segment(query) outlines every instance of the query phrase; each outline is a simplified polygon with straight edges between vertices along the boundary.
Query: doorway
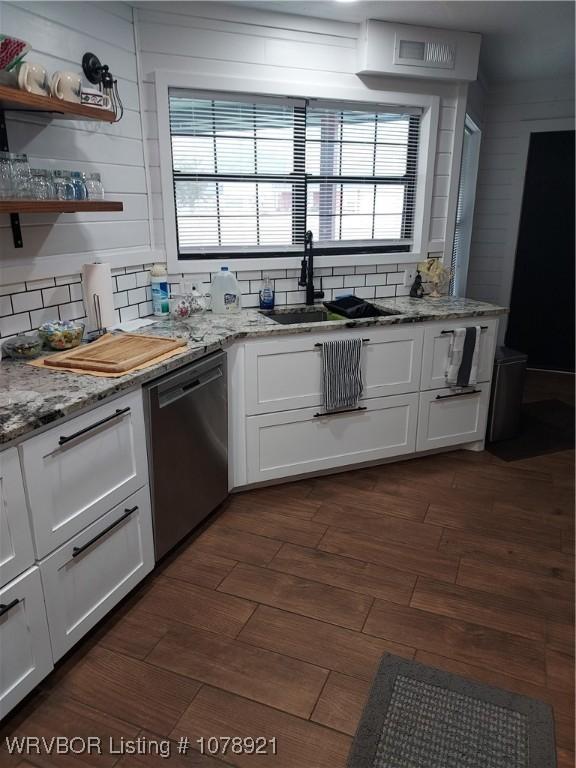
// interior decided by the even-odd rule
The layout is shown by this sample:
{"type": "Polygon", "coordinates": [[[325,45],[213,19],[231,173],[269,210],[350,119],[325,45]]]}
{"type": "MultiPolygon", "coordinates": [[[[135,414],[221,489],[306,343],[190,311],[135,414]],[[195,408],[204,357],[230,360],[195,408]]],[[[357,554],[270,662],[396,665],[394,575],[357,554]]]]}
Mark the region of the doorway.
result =
{"type": "Polygon", "coordinates": [[[575,204],[574,177],[575,152],[574,148],[575,132],[570,130],[531,133],[530,139],[515,263],[506,345],[528,354],[528,368],[574,372],[574,293],[575,265],[574,208],[575,204]]]}

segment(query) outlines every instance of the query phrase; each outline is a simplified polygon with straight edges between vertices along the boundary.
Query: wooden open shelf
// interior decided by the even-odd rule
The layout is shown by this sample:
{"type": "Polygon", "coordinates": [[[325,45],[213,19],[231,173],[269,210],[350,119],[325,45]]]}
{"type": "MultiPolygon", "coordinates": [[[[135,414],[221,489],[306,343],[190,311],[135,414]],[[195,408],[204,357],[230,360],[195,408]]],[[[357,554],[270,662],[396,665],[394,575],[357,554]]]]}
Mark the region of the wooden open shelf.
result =
{"type": "Polygon", "coordinates": [[[95,200],[78,201],[74,200],[67,201],[63,200],[43,200],[10,199],[6,200],[0,200],[0,213],[65,213],[78,212],[123,211],[123,203],[115,201],[95,200]]]}
{"type": "Polygon", "coordinates": [[[50,97],[33,94],[8,86],[0,85],[0,110],[35,111],[53,114],[62,119],[89,119],[111,123],[115,122],[115,115],[113,111],[61,100],[50,97]]]}

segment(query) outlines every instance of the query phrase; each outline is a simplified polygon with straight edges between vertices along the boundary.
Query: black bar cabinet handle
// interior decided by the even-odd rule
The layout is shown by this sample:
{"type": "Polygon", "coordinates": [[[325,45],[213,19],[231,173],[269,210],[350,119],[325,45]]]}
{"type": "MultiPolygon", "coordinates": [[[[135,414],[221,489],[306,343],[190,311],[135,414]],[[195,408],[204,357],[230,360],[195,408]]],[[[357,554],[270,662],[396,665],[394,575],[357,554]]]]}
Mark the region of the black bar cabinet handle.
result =
{"type": "MultiPolygon", "coordinates": [[[[363,343],[367,343],[371,341],[370,340],[369,338],[363,338],[362,341],[363,343]]],[[[321,343],[315,343],[314,346],[316,347],[320,347],[324,345],[321,343]]]]}
{"type": "Polygon", "coordinates": [[[321,418],[330,416],[367,410],[367,407],[358,407],[356,408],[344,409],[323,413],[318,413],[314,414],[315,418],[319,417],[321,418]]]}
{"type": "Polygon", "coordinates": [[[138,509],[138,505],[133,507],[134,508],[126,509],[123,515],[93,538],[81,547],[74,547],[73,550],[72,557],[74,558],[78,556],[105,535],[113,529],[138,509]]]}
{"type": "Polygon", "coordinates": [[[435,400],[442,399],[446,399],[451,398],[468,395],[472,395],[481,393],[481,390],[474,390],[459,392],[451,394],[445,395],[437,395],[435,400]]]}
{"type": "Polygon", "coordinates": [[[14,607],[20,602],[20,599],[14,599],[13,601],[7,604],[0,604],[0,617],[4,615],[14,607]]]}
{"type": "MultiPolygon", "coordinates": [[[[442,330],[441,333],[443,335],[449,334],[453,334],[454,333],[454,329],[450,330],[442,330]]],[[[488,329],[488,326],[480,326],[480,330],[483,331],[488,329]]]]}
{"type": "Polygon", "coordinates": [[[60,446],[61,446],[77,438],[102,425],[118,417],[127,413],[131,410],[129,406],[123,409],[118,409],[112,414],[69,436],[61,436],[58,441],[60,446]]]}

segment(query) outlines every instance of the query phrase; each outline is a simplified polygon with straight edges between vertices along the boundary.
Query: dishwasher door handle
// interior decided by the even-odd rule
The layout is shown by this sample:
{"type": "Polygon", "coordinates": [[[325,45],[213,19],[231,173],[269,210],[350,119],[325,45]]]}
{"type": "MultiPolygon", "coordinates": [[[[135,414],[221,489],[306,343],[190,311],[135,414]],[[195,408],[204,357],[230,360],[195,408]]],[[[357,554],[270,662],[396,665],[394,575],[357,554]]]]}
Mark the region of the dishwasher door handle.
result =
{"type": "Polygon", "coordinates": [[[165,407],[198,390],[222,377],[222,369],[219,365],[219,367],[212,369],[205,373],[184,383],[163,392],[159,395],[158,403],[160,408],[165,407]]]}

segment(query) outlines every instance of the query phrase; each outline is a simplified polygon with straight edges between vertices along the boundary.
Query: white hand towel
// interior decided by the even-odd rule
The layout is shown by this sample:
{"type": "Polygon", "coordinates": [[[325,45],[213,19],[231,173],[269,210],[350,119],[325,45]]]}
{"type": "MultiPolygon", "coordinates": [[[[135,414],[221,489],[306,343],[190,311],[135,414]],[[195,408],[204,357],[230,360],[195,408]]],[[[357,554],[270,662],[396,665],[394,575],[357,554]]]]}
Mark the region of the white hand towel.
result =
{"type": "Polygon", "coordinates": [[[477,382],[481,327],[476,326],[473,340],[469,329],[467,334],[467,328],[458,328],[453,331],[448,360],[448,367],[446,373],[446,382],[448,386],[474,386],[477,382]],[[467,349],[465,355],[465,346],[473,343],[473,350],[467,349]]]}

